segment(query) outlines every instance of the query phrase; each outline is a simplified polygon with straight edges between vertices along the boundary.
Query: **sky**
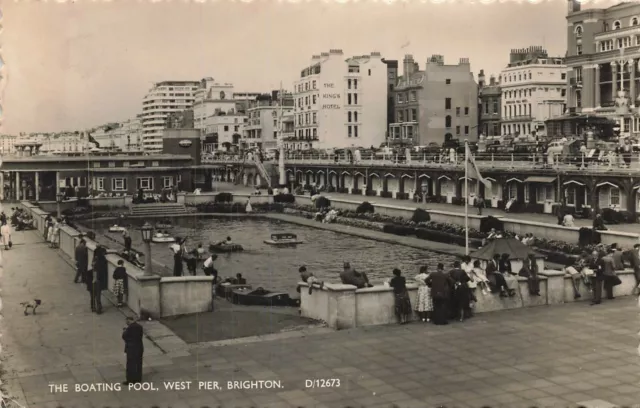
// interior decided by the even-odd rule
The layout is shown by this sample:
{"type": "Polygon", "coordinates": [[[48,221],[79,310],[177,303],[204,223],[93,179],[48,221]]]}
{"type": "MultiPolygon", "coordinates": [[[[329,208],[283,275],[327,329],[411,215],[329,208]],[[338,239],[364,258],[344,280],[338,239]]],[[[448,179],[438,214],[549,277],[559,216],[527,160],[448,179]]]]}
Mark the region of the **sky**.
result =
{"type": "Polygon", "coordinates": [[[278,3],[274,1],[190,3],[174,2],[129,1],[64,3],[6,2],[2,5],[2,54],[6,83],[2,99],[2,133],[41,132],[87,129],[110,122],[126,120],[141,112],[142,99],[154,82],[165,80],[199,80],[205,77],[234,84],[236,91],[268,92],[281,86],[290,90],[301,69],[308,65],[312,55],[332,49],[343,49],[345,57],[378,51],[387,59],[400,59],[411,53],[422,68],[431,54],[443,54],[447,63],[456,63],[462,57],[470,58],[472,70],[497,75],[507,63],[510,49],[543,44],[552,55],[564,56],[566,45],[566,3],[561,0],[531,2],[484,2],[430,3],[392,4],[365,2],[343,4],[320,2],[278,3]]]}

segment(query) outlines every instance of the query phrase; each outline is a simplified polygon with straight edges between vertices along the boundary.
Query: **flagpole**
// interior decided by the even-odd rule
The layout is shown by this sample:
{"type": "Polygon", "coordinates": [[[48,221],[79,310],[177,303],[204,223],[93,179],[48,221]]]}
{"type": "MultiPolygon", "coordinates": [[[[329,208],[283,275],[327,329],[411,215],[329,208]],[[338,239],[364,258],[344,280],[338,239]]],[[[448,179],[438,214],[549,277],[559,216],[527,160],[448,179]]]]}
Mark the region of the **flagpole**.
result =
{"type": "Polygon", "coordinates": [[[465,147],[465,189],[464,187],[465,200],[465,254],[469,256],[469,240],[468,219],[468,197],[469,199],[468,190],[468,175],[469,153],[468,141],[466,138],[464,143],[465,147]]]}

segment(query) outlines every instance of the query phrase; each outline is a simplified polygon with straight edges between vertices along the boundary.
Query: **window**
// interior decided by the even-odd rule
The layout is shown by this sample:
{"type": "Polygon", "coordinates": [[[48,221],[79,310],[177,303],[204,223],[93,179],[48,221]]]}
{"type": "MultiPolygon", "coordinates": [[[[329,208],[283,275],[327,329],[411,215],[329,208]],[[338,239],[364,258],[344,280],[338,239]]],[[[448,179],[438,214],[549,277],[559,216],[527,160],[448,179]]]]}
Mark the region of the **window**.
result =
{"type": "Polygon", "coordinates": [[[348,128],[348,137],[352,137],[352,126],[349,125],[347,128],[348,128]]]}
{"type": "Polygon", "coordinates": [[[464,128],[464,132],[465,136],[469,135],[469,126],[465,126],[464,128]]]}
{"type": "Polygon", "coordinates": [[[485,110],[484,108],[484,113],[487,114],[489,114],[489,105],[490,104],[486,103],[484,105],[485,110]]]}
{"type": "Polygon", "coordinates": [[[163,188],[169,188],[173,187],[173,177],[171,176],[164,176],[163,179],[163,188]]]}
{"type": "Polygon", "coordinates": [[[610,195],[610,205],[613,206],[620,206],[620,189],[616,187],[616,188],[613,187],[609,189],[610,195]]]}
{"type": "Polygon", "coordinates": [[[561,78],[562,80],[566,80],[566,73],[561,73],[561,78]]]}
{"type": "Polygon", "coordinates": [[[508,194],[508,198],[511,199],[513,198],[518,199],[517,188],[518,187],[516,183],[513,182],[509,184],[508,194]]]}
{"type": "Polygon", "coordinates": [[[460,107],[456,107],[456,116],[459,117],[460,115],[460,107]]]}
{"type": "Polygon", "coordinates": [[[159,162],[157,161],[152,161],[152,167],[157,167],[159,166],[159,162]]]}
{"type": "Polygon", "coordinates": [[[449,85],[451,84],[451,79],[446,79],[445,82],[448,86],[449,85]]]}
{"type": "Polygon", "coordinates": [[[112,191],[126,191],[127,189],[127,180],[124,178],[115,178],[113,179],[112,180],[112,191]]]}
{"type": "Polygon", "coordinates": [[[582,55],[582,45],[577,45],[576,48],[576,55],[582,55]]]}
{"type": "Polygon", "coordinates": [[[99,191],[105,191],[104,181],[106,180],[102,177],[98,177],[100,178],[95,178],[95,189],[99,191]]]}
{"type": "Polygon", "coordinates": [[[417,121],[418,118],[417,109],[413,108],[415,109],[411,109],[411,113],[412,119],[413,121],[417,121]]]}
{"type": "Polygon", "coordinates": [[[633,17],[632,16],[630,25],[633,26],[637,26],[638,24],[638,19],[637,17],[633,17]]]}
{"type": "Polygon", "coordinates": [[[356,89],[357,91],[358,87],[358,80],[356,79],[353,80],[354,85],[354,89],[356,89]]]}
{"type": "Polygon", "coordinates": [[[554,199],[554,190],[552,185],[540,185],[537,189],[537,203],[541,203],[547,200],[553,201],[554,199]]]}
{"type": "Polygon", "coordinates": [[[225,132],[229,131],[229,126],[227,125],[224,126],[224,130],[225,132]]]}
{"type": "Polygon", "coordinates": [[[94,168],[98,168],[100,167],[100,163],[98,162],[94,162],[92,163],[94,168]]]}
{"type": "Polygon", "coordinates": [[[498,109],[499,104],[498,106],[498,101],[494,101],[493,104],[493,112],[494,114],[498,114],[499,108],[498,109]]]}
{"type": "Polygon", "coordinates": [[[350,79],[348,79],[348,89],[351,89],[352,84],[352,80],[350,79]]]}
{"type": "Polygon", "coordinates": [[[277,135],[278,133],[279,132],[275,131],[273,133],[273,139],[277,139],[277,135]]]}
{"type": "Polygon", "coordinates": [[[404,120],[403,111],[398,111],[397,114],[397,122],[401,123],[405,121],[404,120]]]}
{"type": "Polygon", "coordinates": [[[352,120],[352,112],[348,112],[348,115],[347,122],[351,122],[352,120]]]}
{"type": "Polygon", "coordinates": [[[368,70],[368,75],[371,76],[371,69],[368,70]]]}
{"type": "Polygon", "coordinates": [[[356,122],[357,124],[358,120],[358,112],[354,112],[354,122],[356,122]]]}
{"type": "Polygon", "coordinates": [[[417,100],[417,96],[416,91],[411,91],[410,94],[410,100],[411,102],[415,102],[417,100]]]}
{"type": "Polygon", "coordinates": [[[317,123],[317,113],[314,112],[312,115],[312,123],[315,124],[317,123]]]}
{"type": "Polygon", "coordinates": [[[566,191],[566,201],[567,205],[571,205],[571,206],[575,205],[576,201],[576,188],[572,186],[569,186],[566,191]]]}
{"type": "Polygon", "coordinates": [[[350,92],[348,95],[348,105],[351,105],[352,103],[352,95],[350,92]]]}
{"type": "Polygon", "coordinates": [[[354,104],[357,105],[358,105],[358,94],[356,94],[358,93],[354,94],[354,104]]]}
{"type": "Polygon", "coordinates": [[[528,74],[529,78],[527,79],[532,79],[532,74],[530,73],[528,74]]]}
{"type": "Polygon", "coordinates": [[[317,138],[317,130],[315,127],[313,130],[313,138],[317,138]]]}
{"type": "Polygon", "coordinates": [[[354,137],[358,137],[358,126],[354,126],[354,137]]]}
{"type": "Polygon", "coordinates": [[[620,30],[621,28],[621,22],[619,21],[615,21],[613,24],[613,30],[620,30]]]}
{"type": "Polygon", "coordinates": [[[469,107],[465,107],[464,110],[464,114],[465,116],[469,115],[469,107]]]}
{"type": "Polygon", "coordinates": [[[574,30],[576,37],[581,37],[583,32],[583,30],[582,26],[578,25],[577,25],[574,30]]]}
{"type": "Polygon", "coordinates": [[[108,167],[111,168],[115,168],[116,166],[115,167],[115,162],[108,162],[108,167]]]}
{"type": "Polygon", "coordinates": [[[234,126],[234,131],[238,132],[239,130],[239,126],[234,126]]]}
{"type": "Polygon", "coordinates": [[[141,189],[145,191],[153,190],[153,178],[149,177],[138,177],[137,180],[137,190],[141,189]]]}
{"type": "Polygon", "coordinates": [[[396,99],[397,103],[401,103],[403,102],[402,98],[402,94],[398,93],[396,99]]]}
{"type": "Polygon", "coordinates": [[[445,108],[446,110],[450,110],[451,108],[451,98],[446,98],[445,101],[445,108]]]}
{"type": "Polygon", "coordinates": [[[456,135],[460,135],[461,128],[460,126],[456,126],[456,135]]]}
{"type": "Polygon", "coordinates": [[[452,119],[450,115],[447,115],[445,118],[445,127],[447,128],[451,128],[452,124],[452,119]]]}
{"type": "Polygon", "coordinates": [[[316,101],[317,95],[312,95],[312,104],[316,104],[316,101]]]}
{"type": "Polygon", "coordinates": [[[312,88],[315,89],[316,89],[316,80],[313,80],[312,83],[312,88]]]}

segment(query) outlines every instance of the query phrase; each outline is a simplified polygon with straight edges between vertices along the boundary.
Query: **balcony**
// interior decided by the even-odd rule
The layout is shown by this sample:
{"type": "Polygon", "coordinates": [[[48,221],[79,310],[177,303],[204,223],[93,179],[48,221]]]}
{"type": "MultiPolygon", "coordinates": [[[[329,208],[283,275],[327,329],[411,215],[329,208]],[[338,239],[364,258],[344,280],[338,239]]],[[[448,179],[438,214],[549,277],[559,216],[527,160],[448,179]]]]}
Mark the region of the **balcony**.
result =
{"type": "Polygon", "coordinates": [[[578,87],[582,87],[582,78],[570,78],[569,82],[570,86],[578,87]]]}
{"type": "Polygon", "coordinates": [[[513,115],[515,116],[505,117],[503,118],[502,122],[525,121],[529,121],[533,120],[533,117],[530,115],[513,115]]]}

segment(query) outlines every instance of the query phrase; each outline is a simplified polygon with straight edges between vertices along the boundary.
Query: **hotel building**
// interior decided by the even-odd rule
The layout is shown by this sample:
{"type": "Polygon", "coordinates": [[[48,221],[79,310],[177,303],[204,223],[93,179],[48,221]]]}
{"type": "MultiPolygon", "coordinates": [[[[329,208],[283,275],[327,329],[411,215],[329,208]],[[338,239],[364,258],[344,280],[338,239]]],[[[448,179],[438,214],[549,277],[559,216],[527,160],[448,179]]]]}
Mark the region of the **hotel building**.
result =
{"type": "Polygon", "coordinates": [[[200,82],[195,81],[165,81],[155,84],[154,86],[143,99],[143,110],[140,116],[142,124],[142,146],[144,151],[151,152],[158,152],[162,150],[162,138],[166,123],[167,117],[174,112],[180,112],[190,107],[194,101],[194,94],[200,82]]]}
{"type": "Polygon", "coordinates": [[[345,59],[342,50],[332,50],[313,56],[308,66],[301,71],[300,79],[294,83],[295,117],[295,135],[290,141],[320,149],[380,146],[385,140],[385,132],[387,121],[388,67],[380,53],[373,52],[369,55],[357,56],[345,59]]]}
{"type": "MultiPolygon", "coordinates": [[[[243,136],[244,141],[248,147],[257,147],[265,149],[277,148],[277,140],[281,122],[286,114],[293,113],[294,108],[293,98],[291,94],[284,92],[281,100],[279,91],[274,91],[270,94],[262,95],[257,97],[256,100],[250,103],[246,113],[247,120],[243,136]]],[[[286,129],[283,128],[283,134],[286,129]]]]}
{"type": "Polygon", "coordinates": [[[411,55],[406,55],[403,61],[403,72],[397,83],[395,90],[395,122],[389,125],[389,145],[404,145],[425,146],[431,143],[442,144],[446,139],[459,138],[478,139],[478,88],[473,76],[469,60],[462,57],[457,65],[445,65],[443,55],[434,55],[428,59],[425,69],[421,71],[411,55]]]}
{"type": "Polygon", "coordinates": [[[534,46],[523,49],[512,49],[510,55],[510,63],[501,73],[500,78],[502,97],[502,135],[547,135],[547,131],[545,121],[562,116],[566,108],[566,66],[562,57],[549,57],[546,50],[538,46],[534,46]]]}
{"type": "Polygon", "coordinates": [[[615,121],[620,126],[621,136],[627,136],[640,132],[638,104],[640,71],[640,4],[635,2],[622,3],[606,8],[593,8],[582,10],[578,1],[569,1],[567,20],[567,44],[568,48],[566,62],[568,69],[567,85],[569,98],[568,103],[569,113],[579,116],[587,114],[615,121]]]}

